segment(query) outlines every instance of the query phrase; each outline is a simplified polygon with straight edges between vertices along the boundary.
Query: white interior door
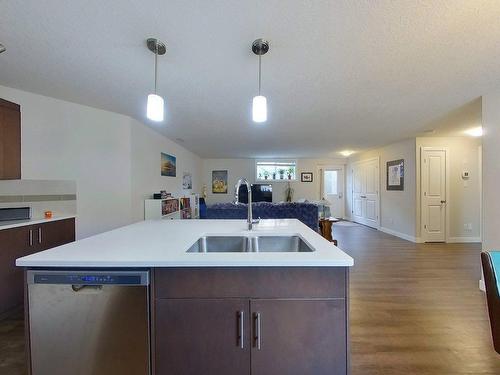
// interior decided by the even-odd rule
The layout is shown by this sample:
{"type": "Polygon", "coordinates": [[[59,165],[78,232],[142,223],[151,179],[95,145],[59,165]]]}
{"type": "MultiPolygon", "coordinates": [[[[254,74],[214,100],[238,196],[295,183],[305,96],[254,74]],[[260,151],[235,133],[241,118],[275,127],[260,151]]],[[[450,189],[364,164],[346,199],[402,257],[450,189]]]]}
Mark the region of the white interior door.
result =
{"type": "Polygon", "coordinates": [[[352,215],[353,221],[376,228],[378,228],[379,224],[379,163],[378,158],[366,161],[357,163],[353,165],[352,172],[352,215]]]}
{"type": "Polygon", "coordinates": [[[325,167],[322,171],[322,176],[323,198],[330,202],[331,215],[337,218],[344,218],[344,172],[342,167],[325,167]]]}
{"type": "Polygon", "coordinates": [[[421,227],[422,237],[425,242],[446,242],[446,150],[441,150],[427,149],[423,148],[421,154],[421,200],[422,204],[421,211],[421,227]]]}

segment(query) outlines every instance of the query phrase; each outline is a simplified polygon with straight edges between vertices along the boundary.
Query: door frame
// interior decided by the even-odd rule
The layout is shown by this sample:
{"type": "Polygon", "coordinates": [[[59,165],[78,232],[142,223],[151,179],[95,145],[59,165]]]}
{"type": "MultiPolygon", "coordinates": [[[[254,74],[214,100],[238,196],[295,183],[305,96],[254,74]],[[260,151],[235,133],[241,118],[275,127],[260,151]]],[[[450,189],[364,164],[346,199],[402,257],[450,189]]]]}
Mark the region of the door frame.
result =
{"type": "Polygon", "coordinates": [[[317,175],[319,178],[319,199],[322,200],[323,184],[323,175],[322,170],[329,169],[338,169],[342,170],[343,184],[343,190],[342,195],[343,193],[342,201],[343,199],[343,205],[341,218],[344,219],[346,218],[346,201],[347,203],[346,196],[346,169],[344,164],[318,164],[316,169],[317,175]]]}
{"type": "Polygon", "coordinates": [[[380,177],[381,175],[380,156],[370,158],[361,160],[351,163],[351,173],[350,177],[351,181],[351,213],[350,218],[353,222],[355,220],[352,216],[354,204],[354,178],[353,167],[356,165],[374,161],[376,161],[379,169],[378,174],[378,186],[377,195],[378,199],[377,210],[377,227],[373,229],[380,230],[381,224],[381,179],[380,177]]]}
{"type": "Polygon", "coordinates": [[[422,186],[423,180],[422,176],[423,174],[423,155],[424,151],[445,151],[445,191],[446,195],[445,212],[445,243],[449,243],[450,231],[450,216],[449,218],[451,204],[450,183],[450,152],[448,147],[432,147],[420,146],[420,156],[419,160],[420,166],[419,176],[420,202],[420,237],[422,242],[426,242],[425,234],[423,226],[423,209],[424,205],[423,192],[422,186]]]}

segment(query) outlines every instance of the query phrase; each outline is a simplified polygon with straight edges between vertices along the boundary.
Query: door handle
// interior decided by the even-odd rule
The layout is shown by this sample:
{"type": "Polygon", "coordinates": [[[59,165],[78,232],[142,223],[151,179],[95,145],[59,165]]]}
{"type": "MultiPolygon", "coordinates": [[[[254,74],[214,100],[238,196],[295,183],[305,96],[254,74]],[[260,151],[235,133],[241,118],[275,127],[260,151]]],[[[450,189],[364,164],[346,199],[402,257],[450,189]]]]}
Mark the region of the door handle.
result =
{"type": "Polygon", "coordinates": [[[367,196],[363,195],[361,195],[360,198],[367,198],[367,196]]]}
{"type": "Polygon", "coordinates": [[[445,204],[446,202],[446,200],[441,200],[440,202],[441,204],[445,204]]]}
{"type": "Polygon", "coordinates": [[[42,242],[42,229],[40,226],[38,229],[38,243],[41,244],[42,242]]]}
{"type": "Polygon", "coordinates": [[[237,314],[237,326],[238,324],[237,331],[237,346],[242,349],[244,349],[244,311],[239,311],[237,314]]]}
{"type": "Polygon", "coordinates": [[[33,231],[31,228],[29,231],[29,245],[30,247],[33,246],[33,231]]]}
{"type": "Polygon", "coordinates": [[[261,350],[261,314],[257,312],[258,313],[254,313],[254,338],[253,336],[254,342],[254,347],[258,348],[257,349],[257,350],[261,350]]]}

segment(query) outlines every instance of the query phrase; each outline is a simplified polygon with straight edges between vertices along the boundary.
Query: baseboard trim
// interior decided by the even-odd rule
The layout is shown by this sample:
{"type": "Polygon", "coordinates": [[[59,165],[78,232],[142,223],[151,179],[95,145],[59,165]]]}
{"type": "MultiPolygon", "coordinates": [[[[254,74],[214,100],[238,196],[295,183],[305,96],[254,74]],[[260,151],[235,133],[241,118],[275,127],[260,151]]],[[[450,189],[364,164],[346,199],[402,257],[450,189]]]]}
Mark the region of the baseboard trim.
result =
{"type": "Polygon", "coordinates": [[[380,231],[390,235],[392,235],[411,242],[417,243],[417,238],[413,236],[402,233],[388,228],[382,227],[379,228],[380,231]]]}
{"type": "Polygon", "coordinates": [[[479,243],[481,242],[481,238],[479,237],[449,237],[448,239],[448,243],[479,243]]]}

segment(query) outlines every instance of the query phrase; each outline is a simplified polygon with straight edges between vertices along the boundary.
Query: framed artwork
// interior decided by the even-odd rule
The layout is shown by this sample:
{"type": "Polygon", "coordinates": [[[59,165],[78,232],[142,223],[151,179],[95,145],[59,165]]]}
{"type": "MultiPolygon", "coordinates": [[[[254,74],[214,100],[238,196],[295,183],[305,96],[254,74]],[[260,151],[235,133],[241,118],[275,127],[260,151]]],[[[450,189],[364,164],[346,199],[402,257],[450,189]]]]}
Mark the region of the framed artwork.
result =
{"type": "Polygon", "coordinates": [[[182,183],[183,189],[192,189],[192,177],[191,173],[187,172],[184,172],[183,175],[183,185],[182,183]]]}
{"type": "Polygon", "coordinates": [[[388,161],[387,164],[387,183],[386,190],[403,191],[404,189],[404,159],[398,159],[400,160],[388,161]]]}
{"type": "Polygon", "coordinates": [[[313,173],[311,172],[302,172],[301,175],[301,182],[312,182],[313,180],[313,173]]]}
{"type": "Polygon", "coordinates": [[[212,193],[217,194],[227,194],[228,190],[228,171],[226,170],[216,170],[212,171],[212,193]]]}
{"type": "Polygon", "coordinates": [[[176,177],[176,157],[165,153],[161,153],[161,176],[176,177]]]}

